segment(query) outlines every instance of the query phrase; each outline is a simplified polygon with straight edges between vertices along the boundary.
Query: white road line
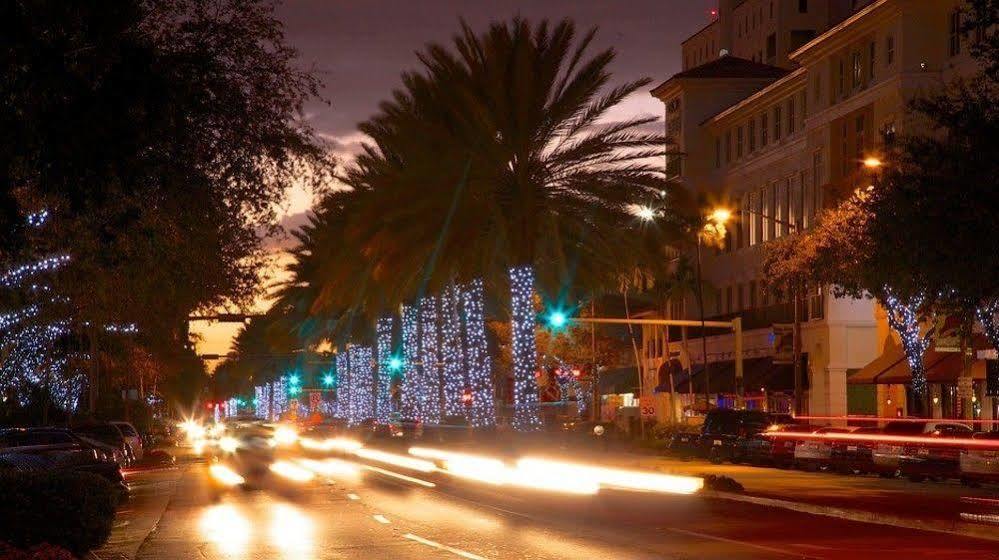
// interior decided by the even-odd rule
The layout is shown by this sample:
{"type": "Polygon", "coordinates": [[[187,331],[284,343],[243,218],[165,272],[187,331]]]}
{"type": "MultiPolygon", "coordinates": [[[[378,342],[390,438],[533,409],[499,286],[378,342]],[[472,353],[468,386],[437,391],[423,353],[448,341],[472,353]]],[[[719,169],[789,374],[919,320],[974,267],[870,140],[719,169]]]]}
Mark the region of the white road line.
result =
{"type": "Polygon", "coordinates": [[[441,550],[446,551],[470,560],[488,560],[481,556],[429,540],[410,533],[408,533],[402,536],[407,539],[441,550]]]}
{"type": "Polygon", "coordinates": [[[361,498],[356,494],[352,493],[348,493],[347,496],[349,499],[354,500],[358,500],[361,498]]]}
{"type": "Polygon", "coordinates": [[[778,554],[800,558],[817,558],[812,556],[802,556],[801,552],[785,550],[728,538],[677,528],[667,527],[666,530],[678,533],[701,538],[758,549],[778,554]]]}
{"type": "Polygon", "coordinates": [[[434,488],[437,484],[391,471],[377,467],[366,465],[364,468],[371,471],[395,478],[416,484],[429,488],[434,488]]]}
{"type": "Polygon", "coordinates": [[[390,521],[384,516],[380,514],[373,515],[373,517],[377,522],[378,522],[382,524],[390,524],[390,521]]]}

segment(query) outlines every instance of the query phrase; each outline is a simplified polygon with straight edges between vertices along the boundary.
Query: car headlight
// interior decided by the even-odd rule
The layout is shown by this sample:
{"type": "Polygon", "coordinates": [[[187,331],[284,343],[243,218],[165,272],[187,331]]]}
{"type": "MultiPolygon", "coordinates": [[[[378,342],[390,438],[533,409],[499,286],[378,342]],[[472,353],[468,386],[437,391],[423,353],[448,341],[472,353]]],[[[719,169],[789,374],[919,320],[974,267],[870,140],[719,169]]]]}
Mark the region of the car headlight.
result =
{"type": "Polygon", "coordinates": [[[219,441],[219,446],[222,451],[228,453],[232,453],[236,451],[240,445],[238,440],[230,436],[223,436],[219,441]]]}

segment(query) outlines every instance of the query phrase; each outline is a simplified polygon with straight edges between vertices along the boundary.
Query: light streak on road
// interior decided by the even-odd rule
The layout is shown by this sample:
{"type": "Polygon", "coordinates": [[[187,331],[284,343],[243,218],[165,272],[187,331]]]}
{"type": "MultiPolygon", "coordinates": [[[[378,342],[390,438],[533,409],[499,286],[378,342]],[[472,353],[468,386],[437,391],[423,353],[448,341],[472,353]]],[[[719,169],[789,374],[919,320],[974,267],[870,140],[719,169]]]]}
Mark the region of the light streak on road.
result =
{"type": "Polygon", "coordinates": [[[298,433],[292,426],[279,426],[274,430],[273,441],[276,445],[293,445],[298,439],[298,433]]]}
{"type": "Polygon", "coordinates": [[[348,499],[350,499],[355,501],[360,500],[360,497],[356,494],[352,493],[348,493],[350,494],[347,494],[348,499]]]}
{"type": "Polygon", "coordinates": [[[971,447],[990,450],[999,450],[999,440],[922,436],[909,436],[882,434],[829,433],[794,432],[763,432],[763,436],[781,439],[789,438],[811,440],[827,440],[865,442],[871,442],[883,444],[921,444],[930,446],[951,447],[971,447]]]}
{"type": "Polygon", "coordinates": [[[432,462],[402,455],[366,448],[360,448],[352,452],[358,457],[399,467],[426,473],[434,472],[437,468],[432,462]]]}
{"type": "Polygon", "coordinates": [[[314,552],[315,542],[313,521],[298,508],[289,504],[277,503],[272,506],[272,510],[270,530],[270,540],[288,559],[309,558],[315,558],[314,552]]]}
{"type": "Polygon", "coordinates": [[[374,516],[373,514],[373,519],[382,524],[390,524],[391,522],[383,515],[379,514],[375,514],[374,516]]]}
{"type": "Polygon", "coordinates": [[[199,526],[202,534],[206,540],[214,544],[222,554],[229,556],[240,556],[244,554],[250,540],[251,530],[250,522],[234,506],[227,504],[221,504],[208,507],[201,516],[199,526]]]}
{"type": "Polygon", "coordinates": [[[439,460],[443,463],[445,472],[458,477],[495,485],[500,485],[506,483],[508,478],[508,468],[501,460],[488,457],[421,447],[414,447],[409,449],[409,453],[422,458],[439,460]]]}
{"type": "Polygon", "coordinates": [[[333,450],[334,449],[348,452],[352,452],[362,448],[364,444],[359,441],[351,438],[343,437],[337,437],[324,440],[324,445],[329,449],[333,450]]]}
{"type": "Polygon", "coordinates": [[[297,482],[306,482],[310,481],[315,477],[313,472],[288,461],[281,460],[273,463],[269,467],[272,472],[287,479],[297,482]]]}
{"type": "Polygon", "coordinates": [[[306,458],[301,458],[296,461],[301,466],[316,474],[328,477],[356,477],[360,471],[359,465],[336,459],[332,459],[318,460],[306,458]]]}
{"type": "MultiPolygon", "coordinates": [[[[794,415],[795,420],[821,420],[826,421],[830,420],[860,422],[906,422],[913,423],[917,422],[922,423],[931,422],[935,419],[917,418],[904,418],[857,415],[835,416],[807,415],[794,415]]],[[[947,419],[948,422],[955,422],[965,424],[975,424],[992,425],[999,424],[999,420],[967,419],[947,419]]]]}
{"type": "Polygon", "coordinates": [[[534,458],[525,458],[518,461],[518,469],[527,469],[532,472],[550,472],[561,473],[564,477],[582,480],[595,480],[600,486],[633,490],[681,494],[691,494],[703,489],[703,478],[642,472],[534,458]]]}
{"type": "MultiPolygon", "coordinates": [[[[373,466],[365,465],[364,468],[370,471],[401,480],[429,488],[437,487],[435,483],[427,481],[392,471],[373,466]]],[[[356,497],[350,499],[357,499],[356,497]]],[[[350,498],[352,495],[348,495],[350,498]]]]}
{"type": "Polygon", "coordinates": [[[481,556],[459,549],[438,543],[418,536],[411,533],[408,533],[402,536],[405,538],[433,548],[454,554],[470,560],[488,560],[481,556]]]}
{"type": "Polygon", "coordinates": [[[237,486],[245,483],[245,479],[240,475],[227,466],[220,464],[212,464],[209,468],[210,473],[213,478],[220,483],[226,486],[237,486]]]}
{"type": "Polygon", "coordinates": [[[229,453],[233,453],[237,450],[240,445],[239,440],[230,436],[223,436],[219,441],[219,448],[224,452],[229,453]]]}
{"type": "Polygon", "coordinates": [[[594,495],[600,490],[599,480],[586,471],[579,470],[575,472],[557,469],[552,469],[552,463],[528,459],[522,459],[517,462],[517,467],[513,469],[508,469],[507,483],[520,487],[553,492],[586,495],[594,495]]]}

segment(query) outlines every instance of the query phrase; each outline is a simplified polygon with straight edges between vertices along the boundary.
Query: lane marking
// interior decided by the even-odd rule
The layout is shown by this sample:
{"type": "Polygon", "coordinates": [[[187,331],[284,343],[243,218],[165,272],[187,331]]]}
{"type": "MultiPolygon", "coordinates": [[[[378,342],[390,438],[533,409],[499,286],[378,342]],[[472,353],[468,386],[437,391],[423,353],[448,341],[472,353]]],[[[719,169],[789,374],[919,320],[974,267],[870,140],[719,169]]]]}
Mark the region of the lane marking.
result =
{"type": "Polygon", "coordinates": [[[354,500],[358,500],[361,498],[356,494],[352,493],[348,493],[347,496],[349,499],[354,500]]]}
{"type": "MultiPolygon", "coordinates": [[[[799,558],[803,557],[800,552],[794,552],[771,547],[709,534],[672,527],[667,527],[666,530],[686,535],[732,544],[753,548],[787,556],[799,558]]],[[[813,556],[804,556],[804,558],[818,558],[813,556]]]]}
{"type": "Polygon", "coordinates": [[[481,556],[459,549],[438,543],[418,536],[411,533],[406,533],[403,537],[410,540],[444,551],[450,552],[454,554],[470,560],[488,560],[481,556]]]}
{"type": "Polygon", "coordinates": [[[437,484],[412,477],[391,471],[377,467],[371,466],[364,466],[365,469],[388,476],[423,486],[429,488],[435,488],[437,484]]]}
{"type": "Polygon", "coordinates": [[[373,515],[373,517],[377,522],[378,522],[382,524],[390,524],[390,521],[384,516],[380,514],[373,515]]]}

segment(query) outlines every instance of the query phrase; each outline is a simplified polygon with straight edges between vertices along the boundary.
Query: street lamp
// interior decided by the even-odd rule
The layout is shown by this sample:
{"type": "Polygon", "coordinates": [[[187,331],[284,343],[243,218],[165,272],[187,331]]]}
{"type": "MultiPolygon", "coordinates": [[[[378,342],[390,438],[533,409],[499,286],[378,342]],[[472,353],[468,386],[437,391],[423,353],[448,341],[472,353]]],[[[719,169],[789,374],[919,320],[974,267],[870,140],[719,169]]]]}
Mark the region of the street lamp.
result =
{"type": "Polygon", "coordinates": [[[875,157],[868,157],[863,160],[863,164],[866,168],[871,169],[877,169],[883,166],[883,162],[879,158],[875,157]]]}
{"type": "Polygon", "coordinates": [[[637,217],[643,221],[648,222],[653,221],[656,216],[656,211],[652,208],[648,206],[639,206],[634,209],[634,213],[637,217]]]}

